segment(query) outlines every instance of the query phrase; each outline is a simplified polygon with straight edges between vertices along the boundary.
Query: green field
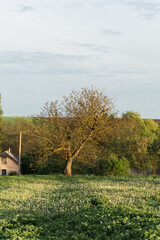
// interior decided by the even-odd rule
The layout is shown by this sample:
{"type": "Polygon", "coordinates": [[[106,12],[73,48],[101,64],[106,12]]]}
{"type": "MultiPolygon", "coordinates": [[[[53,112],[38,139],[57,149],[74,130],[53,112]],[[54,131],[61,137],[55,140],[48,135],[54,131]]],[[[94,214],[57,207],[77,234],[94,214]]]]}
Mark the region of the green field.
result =
{"type": "Polygon", "coordinates": [[[100,177],[90,176],[77,176],[67,177],[59,175],[55,176],[20,176],[0,177],[0,239],[63,239],[77,240],[98,239],[102,240],[121,239],[126,239],[130,240],[135,239],[160,239],[160,178],[156,177],[142,178],[143,177],[133,178],[100,177]]]}
{"type": "Polygon", "coordinates": [[[18,116],[12,117],[14,116],[11,117],[7,116],[3,116],[2,119],[5,123],[8,123],[12,125],[16,123],[16,121],[22,120],[31,121],[32,121],[32,117],[22,117],[18,116]]]}

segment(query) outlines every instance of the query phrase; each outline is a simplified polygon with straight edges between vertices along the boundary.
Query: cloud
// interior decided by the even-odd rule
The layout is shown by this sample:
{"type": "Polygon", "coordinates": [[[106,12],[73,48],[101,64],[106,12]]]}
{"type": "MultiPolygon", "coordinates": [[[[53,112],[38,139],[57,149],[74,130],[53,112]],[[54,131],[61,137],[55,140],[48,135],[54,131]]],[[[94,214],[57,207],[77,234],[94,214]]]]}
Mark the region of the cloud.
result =
{"type": "Polygon", "coordinates": [[[38,62],[40,62],[38,63],[47,61],[51,62],[60,61],[70,61],[75,60],[80,61],[90,56],[80,55],[71,55],[54,53],[42,51],[29,51],[31,52],[23,51],[2,51],[4,52],[0,52],[0,63],[5,63],[18,62],[25,63],[32,60],[33,61],[38,62]]]}
{"type": "Polygon", "coordinates": [[[35,8],[31,6],[25,5],[21,5],[19,11],[20,12],[26,12],[35,10],[35,8]]]}
{"type": "Polygon", "coordinates": [[[94,57],[93,56],[60,54],[47,52],[38,51],[34,52],[12,51],[10,52],[0,52],[0,73],[11,74],[22,74],[26,73],[33,74],[83,74],[89,74],[89,70],[88,69],[83,67],[79,67],[82,62],[88,59],[92,59],[94,57]]]}
{"type": "Polygon", "coordinates": [[[124,4],[129,6],[134,7],[135,10],[137,11],[137,10],[141,12],[140,16],[145,17],[143,18],[149,19],[153,18],[155,16],[160,14],[160,2],[156,0],[124,0],[123,2],[124,4]]]}
{"type": "MultiPolygon", "coordinates": [[[[105,84],[106,78],[112,85],[115,82],[121,85],[121,83],[128,84],[141,82],[145,83],[150,82],[154,83],[160,80],[156,77],[159,76],[160,70],[155,68],[154,75],[152,70],[147,68],[141,68],[140,66],[120,65],[116,64],[112,65],[102,65],[101,60],[101,56],[97,57],[93,55],[74,55],[54,53],[42,51],[27,52],[19,51],[12,52],[8,51],[9,52],[0,52],[0,72],[1,78],[8,76],[9,78],[13,76],[20,76],[23,78],[26,76],[43,76],[43,78],[55,76],[69,78],[73,75],[80,79],[84,77],[90,79],[101,79],[105,84]]],[[[84,44],[86,47],[91,45],[84,44]]]]}
{"type": "Polygon", "coordinates": [[[160,2],[159,2],[155,0],[124,0],[123,2],[128,5],[136,7],[136,9],[150,11],[155,11],[159,10],[160,4],[160,2]]]}
{"type": "Polygon", "coordinates": [[[72,2],[68,3],[64,3],[66,4],[62,5],[62,7],[69,8],[80,8],[85,6],[83,3],[79,2],[80,3],[76,2],[78,3],[72,2]]]}
{"type": "Polygon", "coordinates": [[[94,5],[92,6],[99,7],[105,7],[107,5],[113,5],[120,2],[119,0],[111,0],[113,1],[109,0],[98,0],[92,3],[94,5]]]}
{"type": "Polygon", "coordinates": [[[140,17],[142,17],[146,19],[151,19],[155,16],[160,15],[160,1],[158,0],[120,0],[122,1],[116,0],[111,0],[113,1],[107,0],[97,0],[92,4],[96,7],[104,7],[108,5],[115,5],[127,6],[131,7],[138,12],[140,17]]]}
{"type": "MultiPolygon", "coordinates": [[[[141,81],[145,82],[147,81],[146,77],[147,75],[149,76],[150,71],[149,73],[148,69],[142,69],[138,67],[133,67],[125,65],[120,65],[116,64],[118,65],[106,65],[99,67],[98,67],[95,69],[96,77],[105,77],[105,78],[109,76],[111,77],[110,80],[112,82],[114,80],[119,83],[121,83],[120,82],[125,84],[126,83],[128,84],[133,83],[138,81],[138,83],[140,78],[141,80],[141,81]]],[[[152,79],[153,81],[153,78],[152,79]]]]}
{"type": "Polygon", "coordinates": [[[110,29],[105,29],[103,32],[105,36],[117,36],[125,34],[124,33],[119,31],[109,30],[110,29]]]}
{"type": "Polygon", "coordinates": [[[95,46],[93,49],[96,51],[101,52],[105,52],[109,53],[109,48],[104,46],[95,46]]]}
{"type": "MultiPolygon", "coordinates": [[[[45,8],[47,7],[52,8],[81,8],[90,7],[101,8],[110,5],[119,5],[128,6],[133,8],[137,11],[140,12],[140,15],[138,15],[148,19],[160,14],[160,4],[159,0],[120,0],[122,1],[116,0],[111,0],[113,1],[107,0],[86,0],[86,2],[85,3],[81,1],[77,0],[76,2],[72,0],[69,1],[57,2],[56,3],[44,6],[42,7],[45,8]]],[[[20,12],[27,12],[35,10],[35,7],[28,5],[21,5],[19,11],[20,12]]]]}
{"type": "Polygon", "coordinates": [[[109,53],[109,48],[106,46],[93,44],[85,43],[69,43],[69,45],[70,45],[82,48],[88,49],[99,52],[104,52],[107,53],[105,52],[109,53]]]}

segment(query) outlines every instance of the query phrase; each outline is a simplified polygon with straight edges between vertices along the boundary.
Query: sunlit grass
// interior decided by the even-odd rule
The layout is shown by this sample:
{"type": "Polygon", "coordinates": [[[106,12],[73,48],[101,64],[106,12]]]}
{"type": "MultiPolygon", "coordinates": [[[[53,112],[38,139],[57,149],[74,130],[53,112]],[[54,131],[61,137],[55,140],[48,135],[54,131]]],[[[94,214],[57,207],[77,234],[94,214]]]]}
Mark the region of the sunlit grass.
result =
{"type": "Polygon", "coordinates": [[[102,195],[108,200],[111,205],[116,206],[118,205],[144,209],[144,210],[159,213],[160,203],[160,179],[153,180],[147,179],[134,179],[134,178],[126,180],[120,179],[120,181],[116,178],[109,179],[102,176],[98,182],[96,178],[88,177],[75,176],[72,178],[68,179],[62,176],[51,176],[47,177],[39,176],[34,177],[32,176],[20,177],[14,177],[0,178],[1,185],[3,185],[3,189],[1,189],[0,198],[0,204],[1,210],[10,209],[14,209],[15,211],[23,213],[23,210],[30,212],[35,211],[39,214],[50,214],[61,211],[72,210],[78,210],[85,207],[88,203],[91,196],[95,196],[102,195]],[[6,187],[4,186],[6,181],[6,187]]]}

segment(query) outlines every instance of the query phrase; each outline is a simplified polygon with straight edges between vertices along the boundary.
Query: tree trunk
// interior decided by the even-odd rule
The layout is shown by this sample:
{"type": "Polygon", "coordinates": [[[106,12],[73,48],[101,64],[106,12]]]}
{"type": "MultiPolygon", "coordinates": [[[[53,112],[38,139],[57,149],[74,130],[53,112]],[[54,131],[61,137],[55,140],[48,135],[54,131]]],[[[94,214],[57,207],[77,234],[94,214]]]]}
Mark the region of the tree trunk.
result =
{"type": "Polygon", "coordinates": [[[68,155],[67,163],[64,171],[64,175],[71,176],[72,174],[72,164],[73,160],[77,157],[79,153],[84,146],[85,144],[92,135],[94,130],[94,128],[92,128],[90,134],[82,141],[80,145],[73,153],[72,155],[71,152],[71,140],[69,128],[68,126],[67,131],[68,145],[67,149],[68,155]]]}
{"type": "Polygon", "coordinates": [[[67,163],[64,171],[64,175],[69,176],[73,175],[72,174],[72,163],[73,159],[71,155],[71,138],[69,126],[67,128],[67,140],[68,144],[67,151],[68,152],[67,163]]]}
{"type": "Polygon", "coordinates": [[[64,171],[64,175],[69,176],[73,175],[72,174],[72,159],[73,161],[72,157],[68,157],[67,163],[64,171]]]}

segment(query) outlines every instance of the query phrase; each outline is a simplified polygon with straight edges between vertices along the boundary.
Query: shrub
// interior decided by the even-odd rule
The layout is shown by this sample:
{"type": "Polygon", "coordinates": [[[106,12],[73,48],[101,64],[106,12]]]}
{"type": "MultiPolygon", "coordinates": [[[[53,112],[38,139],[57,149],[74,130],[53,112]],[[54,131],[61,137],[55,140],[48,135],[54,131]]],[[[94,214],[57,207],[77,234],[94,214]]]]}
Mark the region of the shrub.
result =
{"type": "Polygon", "coordinates": [[[9,176],[14,176],[18,175],[16,171],[11,171],[9,174],[9,176]]]}
{"type": "Polygon", "coordinates": [[[104,159],[99,160],[99,164],[100,174],[102,175],[106,175],[123,176],[127,176],[130,172],[130,166],[129,162],[126,158],[119,156],[115,154],[111,154],[108,160],[104,159]]]}

